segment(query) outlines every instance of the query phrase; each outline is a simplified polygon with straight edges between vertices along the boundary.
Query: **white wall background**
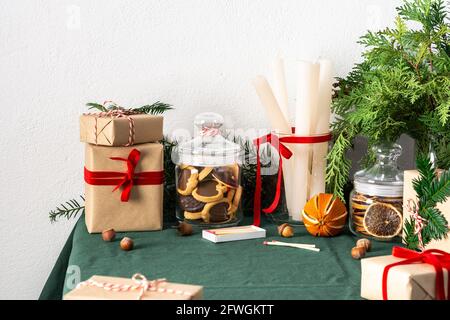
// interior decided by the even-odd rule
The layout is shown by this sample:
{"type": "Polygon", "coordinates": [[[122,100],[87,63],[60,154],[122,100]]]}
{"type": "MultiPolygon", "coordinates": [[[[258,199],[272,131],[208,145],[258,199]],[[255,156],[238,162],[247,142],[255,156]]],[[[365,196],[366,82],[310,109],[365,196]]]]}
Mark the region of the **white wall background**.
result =
{"type": "Polygon", "coordinates": [[[60,202],[82,193],[83,148],[78,139],[78,115],[86,110],[84,104],[89,101],[114,100],[121,104],[134,106],[160,100],[173,104],[177,110],[167,114],[165,121],[166,133],[178,127],[190,128],[194,115],[205,110],[215,110],[226,115],[229,123],[242,128],[264,128],[268,125],[250,82],[255,75],[262,73],[270,76],[269,62],[280,52],[289,59],[323,56],[334,60],[337,75],[345,75],[359,58],[361,49],[355,42],[368,28],[377,29],[391,24],[399,1],[385,0],[269,0],[259,1],[231,0],[137,0],[129,1],[107,0],[29,0],[0,1],[0,104],[3,112],[0,117],[0,168],[0,238],[0,298],[36,299],[72,227],[73,222],[48,223],[48,211],[60,202]]]}

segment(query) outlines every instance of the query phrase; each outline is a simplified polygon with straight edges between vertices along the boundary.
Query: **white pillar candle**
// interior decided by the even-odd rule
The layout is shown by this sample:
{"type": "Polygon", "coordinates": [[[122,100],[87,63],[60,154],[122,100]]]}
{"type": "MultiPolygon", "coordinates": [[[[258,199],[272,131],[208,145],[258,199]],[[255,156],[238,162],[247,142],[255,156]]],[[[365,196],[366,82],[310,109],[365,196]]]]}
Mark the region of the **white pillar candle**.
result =
{"type": "Polygon", "coordinates": [[[289,132],[290,128],[288,121],[285,118],[279,106],[271,88],[265,77],[261,76],[257,76],[253,81],[253,84],[264,108],[271,125],[271,129],[283,132],[289,132]]]}
{"type": "Polygon", "coordinates": [[[274,88],[274,94],[277,100],[279,106],[286,120],[289,122],[288,101],[288,96],[286,82],[285,74],[284,61],[279,55],[275,60],[273,64],[274,88]]]}
{"type": "MultiPolygon", "coordinates": [[[[271,126],[272,130],[281,132],[285,132],[289,133],[291,131],[291,127],[288,121],[281,110],[277,101],[269,84],[266,79],[262,76],[257,76],[253,81],[254,86],[262,104],[265,110],[271,126]]],[[[289,179],[292,175],[292,170],[292,166],[283,158],[283,176],[284,176],[286,200],[289,213],[290,213],[289,209],[292,201],[290,196],[292,187],[292,183],[289,179]]]]}
{"type": "MultiPolygon", "coordinates": [[[[274,83],[273,85],[274,89],[274,93],[277,100],[279,106],[287,122],[289,123],[288,99],[288,95],[286,82],[284,61],[279,55],[275,60],[272,66],[273,71],[274,83]]],[[[292,189],[293,187],[292,182],[293,162],[293,158],[289,159],[283,159],[283,174],[284,190],[286,202],[286,206],[290,217],[293,213],[292,208],[292,189]]],[[[289,134],[290,132],[290,128],[289,131],[284,133],[289,134]]]]}
{"type": "MultiPolygon", "coordinates": [[[[330,107],[332,100],[333,67],[331,61],[327,59],[319,59],[320,71],[319,77],[318,104],[315,120],[313,123],[314,127],[313,134],[323,134],[329,132],[329,125],[331,113],[330,107]]],[[[310,192],[310,196],[325,192],[326,157],[328,152],[328,143],[313,144],[313,154],[310,192]]]]}
{"type": "MultiPolygon", "coordinates": [[[[299,67],[295,121],[296,135],[303,136],[307,136],[311,134],[313,117],[313,112],[316,107],[317,109],[318,97],[319,64],[304,61],[299,61],[299,67]]],[[[301,212],[308,199],[308,182],[310,175],[310,154],[311,150],[310,145],[304,144],[295,145],[294,152],[294,159],[293,204],[294,215],[292,217],[293,220],[302,220],[301,212]]]]}

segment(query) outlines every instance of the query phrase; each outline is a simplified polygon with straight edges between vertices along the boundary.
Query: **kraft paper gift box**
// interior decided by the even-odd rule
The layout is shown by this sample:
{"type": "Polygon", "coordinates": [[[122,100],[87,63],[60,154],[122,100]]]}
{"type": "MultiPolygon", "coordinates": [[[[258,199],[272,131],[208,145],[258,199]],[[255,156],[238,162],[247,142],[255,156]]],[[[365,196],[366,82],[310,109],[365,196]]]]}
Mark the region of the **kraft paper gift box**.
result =
{"type": "Polygon", "coordinates": [[[89,233],[97,233],[113,227],[116,231],[149,231],[162,229],[163,189],[163,146],[158,143],[147,143],[128,147],[109,147],[86,144],[85,151],[85,221],[89,233]],[[135,164],[132,185],[130,186],[129,172],[131,164],[129,158],[138,153],[140,157],[138,161],[131,159],[135,164]],[[125,200],[128,190],[129,198],[125,200]],[[121,184],[120,188],[116,187],[121,184]]]}
{"type": "Polygon", "coordinates": [[[75,289],[67,293],[63,298],[65,300],[135,300],[139,299],[144,300],[198,300],[202,299],[203,290],[202,286],[173,283],[162,281],[147,281],[148,289],[143,292],[142,287],[143,284],[142,279],[137,282],[135,280],[115,277],[93,276],[88,280],[79,284],[75,289]],[[115,286],[117,290],[109,289],[105,289],[105,287],[110,287],[115,286]]]}
{"type": "Polygon", "coordinates": [[[124,146],[129,143],[130,135],[130,122],[129,117],[133,120],[134,134],[132,140],[134,144],[160,141],[163,137],[163,117],[144,114],[136,114],[122,117],[101,116],[94,114],[80,116],[80,141],[97,145],[112,146],[124,146]]]}
{"type": "MultiPolygon", "coordinates": [[[[436,299],[436,270],[431,264],[421,263],[412,263],[410,264],[395,266],[389,270],[387,280],[387,291],[389,300],[432,300],[436,299]]],[[[361,260],[361,297],[370,300],[383,300],[382,287],[383,273],[386,266],[395,263],[406,260],[405,259],[390,255],[386,256],[382,256],[367,258],[361,260]]],[[[446,297],[448,295],[448,271],[443,267],[443,284],[446,297]]]]}
{"type": "MultiPolygon", "coordinates": [[[[418,170],[408,170],[404,172],[404,186],[403,203],[404,207],[403,212],[403,222],[409,220],[411,213],[407,210],[405,206],[410,198],[411,199],[417,201],[417,196],[412,183],[413,179],[416,179],[420,177],[418,170]]],[[[425,249],[438,249],[450,252],[450,229],[447,239],[439,240],[433,240],[428,244],[426,245],[425,249]]],[[[438,204],[437,207],[450,223],[450,198],[446,198],[448,199],[443,203],[438,204]]],[[[444,171],[442,170],[437,170],[437,176],[444,171]]]]}

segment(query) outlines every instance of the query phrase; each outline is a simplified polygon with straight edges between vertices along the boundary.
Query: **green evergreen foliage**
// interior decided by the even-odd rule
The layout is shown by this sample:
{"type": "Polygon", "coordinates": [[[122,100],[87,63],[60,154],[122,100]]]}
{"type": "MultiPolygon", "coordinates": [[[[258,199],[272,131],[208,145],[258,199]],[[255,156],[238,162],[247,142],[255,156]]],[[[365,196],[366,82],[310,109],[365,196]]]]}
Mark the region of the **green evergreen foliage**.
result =
{"type": "MultiPolygon", "coordinates": [[[[450,195],[450,170],[445,171],[438,178],[435,174],[435,170],[428,156],[419,155],[417,159],[417,167],[420,175],[419,179],[413,179],[413,186],[418,198],[418,214],[425,219],[425,223],[424,227],[421,231],[424,246],[432,240],[441,240],[446,238],[449,230],[448,223],[445,217],[436,206],[436,205],[445,201],[450,195]]],[[[412,216],[405,222],[404,231],[404,241],[409,249],[419,249],[419,239],[415,229],[415,222],[412,216]]]]}
{"type": "Polygon", "coordinates": [[[69,200],[64,203],[61,204],[54,209],[49,212],[49,218],[52,223],[58,221],[58,219],[63,217],[69,220],[69,219],[74,218],[80,214],[84,213],[85,208],[84,207],[84,200],[85,200],[83,196],[80,196],[80,197],[82,201],[81,203],[75,199],[73,199],[69,200]]]}
{"type": "Polygon", "coordinates": [[[448,16],[448,9],[443,0],[407,0],[397,11],[398,15],[395,22],[395,27],[376,32],[368,31],[358,42],[364,46],[363,61],[355,65],[352,71],[344,78],[339,78],[332,107],[337,119],[332,126],[334,144],[328,156],[327,177],[327,186],[329,191],[343,198],[343,190],[348,178],[350,163],[345,157],[347,151],[351,148],[354,137],[360,134],[368,139],[369,153],[364,162],[367,166],[374,160],[369,147],[383,141],[394,142],[404,133],[409,135],[416,140],[418,152],[428,152],[431,145],[436,153],[439,167],[450,168],[450,44],[448,16]]]}
{"type": "MultiPolygon", "coordinates": [[[[173,109],[171,105],[158,101],[150,105],[145,105],[140,107],[127,109],[127,110],[153,115],[158,115],[162,114],[167,111],[173,109]]],[[[111,105],[107,107],[104,105],[90,102],[86,104],[89,110],[96,110],[102,112],[106,112],[110,110],[118,109],[120,107],[112,103],[111,105]]]]}

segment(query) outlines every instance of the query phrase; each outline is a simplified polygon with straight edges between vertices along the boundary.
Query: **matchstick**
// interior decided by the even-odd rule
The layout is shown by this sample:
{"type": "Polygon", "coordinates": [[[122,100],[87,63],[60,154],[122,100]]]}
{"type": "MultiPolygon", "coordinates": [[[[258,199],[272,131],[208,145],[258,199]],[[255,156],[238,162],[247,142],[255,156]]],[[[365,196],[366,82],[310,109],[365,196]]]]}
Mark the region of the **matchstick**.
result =
{"type": "Polygon", "coordinates": [[[315,245],[305,244],[289,243],[274,241],[264,241],[263,243],[264,245],[281,246],[290,247],[308,250],[318,252],[320,251],[320,249],[315,247],[315,245]]]}

